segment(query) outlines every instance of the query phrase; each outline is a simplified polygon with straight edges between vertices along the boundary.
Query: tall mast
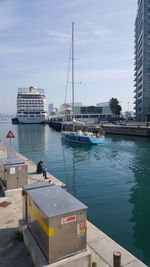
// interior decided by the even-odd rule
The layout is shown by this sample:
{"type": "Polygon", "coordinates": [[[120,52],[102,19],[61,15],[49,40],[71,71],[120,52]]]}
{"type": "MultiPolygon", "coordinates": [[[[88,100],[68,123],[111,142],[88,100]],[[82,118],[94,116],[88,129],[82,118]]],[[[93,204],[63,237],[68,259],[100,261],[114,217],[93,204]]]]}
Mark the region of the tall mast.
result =
{"type": "Polygon", "coordinates": [[[72,108],[73,120],[74,118],[74,21],[72,24],[72,108]]]}

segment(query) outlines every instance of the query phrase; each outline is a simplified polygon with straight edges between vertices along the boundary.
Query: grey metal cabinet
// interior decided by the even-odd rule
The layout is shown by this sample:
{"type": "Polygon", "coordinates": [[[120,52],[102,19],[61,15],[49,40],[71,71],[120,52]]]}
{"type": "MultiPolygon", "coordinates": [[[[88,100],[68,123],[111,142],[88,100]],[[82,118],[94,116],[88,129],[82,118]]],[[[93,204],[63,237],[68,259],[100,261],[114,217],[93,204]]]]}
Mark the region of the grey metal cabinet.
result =
{"type": "Polygon", "coordinates": [[[24,162],[17,158],[5,158],[0,160],[0,178],[3,184],[7,190],[12,189],[14,189],[22,187],[23,184],[27,184],[27,180],[28,168],[26,164],[24,162]]]}
{"type": "Polygon", "coordinates": [[[45,255],[49,263],[57,261],[61,259],[80,252],[86,249],[86,229],[87,207],[74,197],[58,185],[55,185],[50,187],[45,187],[27,191],[27,220],[28,226],[35,238],[38,244],[45,255]]]}
{"type": "Polygon", "coordinates": [[[31,190],[44,187],[50,186],[54,185],[54,183],[50,183],[45,181],[43,182],[39,182],[31,184],[23,185],[22,188],[22,212],[23,218],[26,222],[27,220],[27,191],[30,190],[31,190]]]}

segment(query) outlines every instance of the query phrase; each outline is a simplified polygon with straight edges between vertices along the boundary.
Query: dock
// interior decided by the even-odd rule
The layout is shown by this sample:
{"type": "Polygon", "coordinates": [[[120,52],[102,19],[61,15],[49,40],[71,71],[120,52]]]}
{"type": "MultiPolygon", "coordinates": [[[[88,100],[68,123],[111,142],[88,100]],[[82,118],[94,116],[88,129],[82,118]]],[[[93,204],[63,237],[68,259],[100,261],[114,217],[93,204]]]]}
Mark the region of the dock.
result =
{"type": "MultiPolygon", "coordinates": [[[[106,134],[113,134],[122,135],[135,136],[150,137],[150,127],[149,123],[144,123],[146,124],[140,123],[129,124],[123,125],[115,125],[111,123],[104,124],[100,123],[102,124],[87,124],[84,126],[75,126],[75,130],[90,131],[92,127],[93,132],[94,131],[96,130],[100,127],[104,130],[106,134]]],[[[62,123],[60,122],[53,122],[53,121],[49,123],[49,126],[56,131],[61,131],[62,123]]],[[[69,130],[70,132],[73,128],[72,124],[71,123],[69,124],[64,124],[63,128],[65,129],[63,130],[69,130]]]]}
{"type": "Polygon", "coordinates": [[[148,126],[147,126],[140,124],[136,124],[138,125],[104,125],[103,128],[106,134],[115,134],[122,135],[135,136],[150,137],[150,127],[148,126]]]}
{"type": "MultiPolygon", "coordinates": [[[[16,189],[14,190],[8,190],[5,197],[0,197],[0,212],[1,216],[0,225],[0,266],[2,267],[6,266],[17,267],[23,266],[21,267],[45,266],[49,267],[52,265],[34,265],[20,234],[18,230],[18,223],[22,218],[22,202],[21,189],[16,189]]],[[[139,260],[134,256],[110,238],[104,233],[88,221],[87,224],[87,249],[92,253],[92,258],[93,266],[100,267],[108,267],[113,266],[113,252],[118,250],[121,254],[121,266],[134,267],[142,267],[147,266],[139,260]]],[[[17,153],[17,157],[24,160],[28,167],[28,183],[31,183],[45,180],[41,174],[36,174],[36,164],[32,161],[26,158],[22,154],[17,153]]],[[[0,142],[0,158],[6,157],[7,149],[6,145],[5,145],[0,142]]],[[[49,173],[48,174],[48,178],[53,182],[59,185],[63,185],[61,181],[49,173]]]]}
{"type": "MultiPolygon", "coordinates": [[[[85,131],[85,129],[90,131],[91,126],[93,130],[97,130],[98,127],[102,127],[106,134],[113,134],[122,135],[135,136],[150,137],[150,124],[148,123],[138,123],[122,125],[117,125],[110,123],[105,124],[101,123],[99,124],[87,124],[84,126],[75,126],[75,130],[80,130],[85,131]]],[[[53,121],[49,120],[51,121],[45,121],[45,124],[49,124],[50,127],[56,131],[60,132],[62,127],[62,123],[61,122],[53,121]]],[[[64,130],[69,130],[70,132],[73,128],[72,123],[68,124],[64,124],[63,127],[64,130]]],[[[12,118],[12,124],[19,124],[19,122],[17,118],[12,118]]]]}

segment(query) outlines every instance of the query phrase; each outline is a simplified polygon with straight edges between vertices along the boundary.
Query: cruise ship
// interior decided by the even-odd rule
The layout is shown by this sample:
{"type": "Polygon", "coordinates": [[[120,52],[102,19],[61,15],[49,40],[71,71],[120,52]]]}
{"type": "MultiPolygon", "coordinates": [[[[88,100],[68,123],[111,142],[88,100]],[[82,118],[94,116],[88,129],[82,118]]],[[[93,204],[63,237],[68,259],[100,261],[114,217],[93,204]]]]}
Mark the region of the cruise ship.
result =
{"type": "Polygon", "coordinates": [[[32,86],[28,88],[20,88],[18,89],[17,102],[17,112],[16,116],[17,118],[19,123],[32,123],[30,124],[37,123],[44,123],[47,119],[48,117],[47,112],[46,101],[45,96],[44,89],[32,87],[32,86]]]}

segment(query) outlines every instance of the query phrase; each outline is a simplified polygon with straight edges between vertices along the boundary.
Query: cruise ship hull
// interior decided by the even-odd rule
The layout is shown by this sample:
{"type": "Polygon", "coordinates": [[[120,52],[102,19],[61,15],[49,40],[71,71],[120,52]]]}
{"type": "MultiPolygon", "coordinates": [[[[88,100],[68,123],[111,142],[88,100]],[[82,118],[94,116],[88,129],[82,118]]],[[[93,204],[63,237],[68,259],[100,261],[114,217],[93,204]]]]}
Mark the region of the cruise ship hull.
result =
{"type": "Polygon", "coordinates": [[[42,118],[38,117],[39,118],[35,117],[17,117],[17,118],[19,122],[19,123],[24,124],[36,124],[45,123],[46,122],[46,118],[42,118]]]}

